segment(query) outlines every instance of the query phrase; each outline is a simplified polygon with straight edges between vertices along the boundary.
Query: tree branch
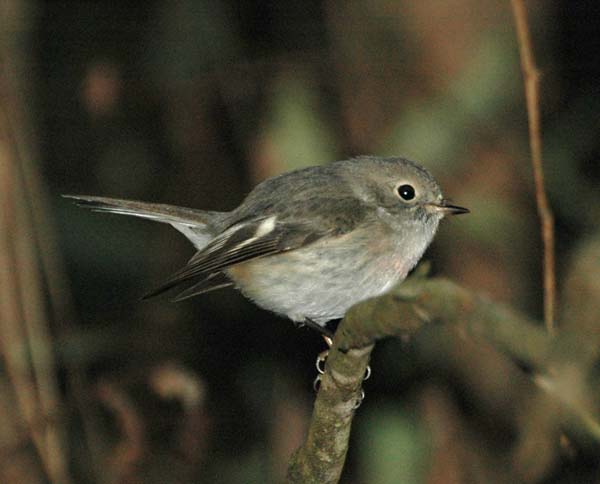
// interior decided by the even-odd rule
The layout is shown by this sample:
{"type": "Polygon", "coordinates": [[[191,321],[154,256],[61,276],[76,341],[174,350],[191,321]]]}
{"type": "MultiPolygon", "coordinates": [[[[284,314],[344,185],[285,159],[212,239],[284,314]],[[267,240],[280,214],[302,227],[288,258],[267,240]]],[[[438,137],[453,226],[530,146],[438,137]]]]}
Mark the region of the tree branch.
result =
{"type": "Polygon", "coordinates": [[[356,400],[360,397],[362,380],[372,350],[376,341],[385,337],[413,334],[426,323],[452,325],[463,334],[485,340],[499,351],[531,368],[535,374],[533,380],[539,389],[555,400],[563,410],[555,415],[556,423],[569,431],[582,442],[600,445],[600,424],[595,411],[595,380],[590,379],[593,367],[599,356],[595,345],[574,333],[561,332],[560,338],[551,336],[536,322],[500,304],[496,304],[445,279],[428,279],[413,277],[382,297],[366,301],[352,308],[337,330],[317,397],[306,443],[293,455],[288,471],[288,483],[338,483],[344,463],[356,400]],[[573,380],[573,370],[581,377],[573,380]]]}

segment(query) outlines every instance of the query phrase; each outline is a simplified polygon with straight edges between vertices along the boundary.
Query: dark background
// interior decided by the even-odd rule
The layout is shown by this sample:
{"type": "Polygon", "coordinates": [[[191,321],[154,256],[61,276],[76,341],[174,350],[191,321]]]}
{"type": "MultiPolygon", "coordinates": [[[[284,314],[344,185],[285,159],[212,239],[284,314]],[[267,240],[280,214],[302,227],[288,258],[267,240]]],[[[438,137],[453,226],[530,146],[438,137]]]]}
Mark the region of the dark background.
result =
{"type": "MultiPolygon", "coordinates": [[[[144,2],[33,2],[22,10],[27,21],[15,32],[24,39],[25,98],[32,118],[38,165],[50,193],[49,212],[58,231],[59,251],[53,255],[64,264],[71,316],[52,323],[68,426],[69,460],[73,482],[279,482],[290,454],[302,440],[311,408],[315,359],[324,346],[319,336],[259,309],[229,289],[177,304],[162,298],[139,302],[139,297],[181,267],[194,252],[189,243],[169,226],[81,210],[59,196],[64,193],[112,196],[217,210],[232,210],[258,181],[286,170],[362,154],[399,155],[420,161],[436,175],[448,198],[471,209],[472,215],[445,221],[427,256],[434,271],[542,320],[541,248],[529,157],[523,86],[510,2],[459,0],[448,1],[230,2],[180,0],[144,2]]],[[[500,378],[511,378],[523,369],[498,363],[478,368],[468,355],[482,348],[455,335],[432,332],[415,341],[386,341],[377,346],[372,363],[373,377],[365,384],[366,398],[356,416],[344,482],[504,482],[512,471],[504,456],[519,437],[500,378]],[[467,480],[464,469],[479,468],[478,478],[467,480]]],[[[545,168],[549,195],[557,220],[557,263],[559,286],[575,244],[596,231],[599,218],[600,5],[593,0],[528,2],[536,57],[541,70],[545,168]]],[[[535,475],[534,482],[563,482],[562,478],[587,479],[596,469],[587,457],[558,456],[535,475]]],[[[519,476],[530,463],[514,462],[519,476]]]]}

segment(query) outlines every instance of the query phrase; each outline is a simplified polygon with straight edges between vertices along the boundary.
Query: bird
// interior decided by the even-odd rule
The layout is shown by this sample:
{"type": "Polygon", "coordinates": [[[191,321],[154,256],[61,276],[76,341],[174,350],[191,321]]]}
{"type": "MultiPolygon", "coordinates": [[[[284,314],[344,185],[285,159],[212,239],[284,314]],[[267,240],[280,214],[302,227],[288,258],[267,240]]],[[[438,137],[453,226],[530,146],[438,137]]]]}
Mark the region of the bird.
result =
{"type": "Polygon", "coordinates": [[[306,325],[331,336],[326,323],[342,318],[355,303],[383,294],[404,279],[419,260],[434,237],[440,221],[447,215],[469,213],[468,209],[450,204],[432,175],[420,164],[401,157],[360,156],[346,160],[290,171],[268,179],[257,185],[237,208],[226,212],[201,210],[171,205],[86,195],[63,195],[79,205],[96,211],[133,216],[169,224],[189,239],[197,250],[187,264],[143,298],[153,297],[173,289],[181,290],[172,300],[179,301],[232,285],[259,306],[290,319],[298,325],[306,325]]]}

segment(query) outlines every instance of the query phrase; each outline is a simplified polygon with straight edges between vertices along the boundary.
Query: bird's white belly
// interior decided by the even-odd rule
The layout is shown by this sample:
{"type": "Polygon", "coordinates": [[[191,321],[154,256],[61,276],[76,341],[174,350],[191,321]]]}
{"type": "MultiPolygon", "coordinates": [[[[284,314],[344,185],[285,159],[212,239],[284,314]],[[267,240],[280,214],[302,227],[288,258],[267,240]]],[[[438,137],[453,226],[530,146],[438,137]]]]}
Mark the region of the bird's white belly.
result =
{"type": "Polygon", "coordinates": [[[244,294],[262,307],[286,316],[295,321],[303,321],[307,318],[323,325],[329,320],[342,317],[349,308],[358,302],[381,294],[403,279],[421,255],[423,250],[419,250],[418,257],[410,257],[403,249],[404,244],[385,244],[372,238],[372,234],[365,234],[364,240],[354,240],[350,246],[342,241],[317,243],[307,247],[276,255],[250,261],[230,268],[228,274],[244,294]]]}

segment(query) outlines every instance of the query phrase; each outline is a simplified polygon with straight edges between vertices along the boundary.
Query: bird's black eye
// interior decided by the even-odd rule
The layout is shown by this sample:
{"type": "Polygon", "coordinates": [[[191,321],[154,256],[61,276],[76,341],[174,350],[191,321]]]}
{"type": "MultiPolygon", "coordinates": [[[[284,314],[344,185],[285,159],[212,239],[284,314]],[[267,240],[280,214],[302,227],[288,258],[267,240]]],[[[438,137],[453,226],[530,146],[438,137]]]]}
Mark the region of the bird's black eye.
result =
{"type": "Polygon", "coordinates": [[[398,193],[401,198],[407,201],[409,201],[415,198],[415,191],[414,187],[408,184],[404,184],[400,186],[399,186],[397,190],[398,193]]]}

